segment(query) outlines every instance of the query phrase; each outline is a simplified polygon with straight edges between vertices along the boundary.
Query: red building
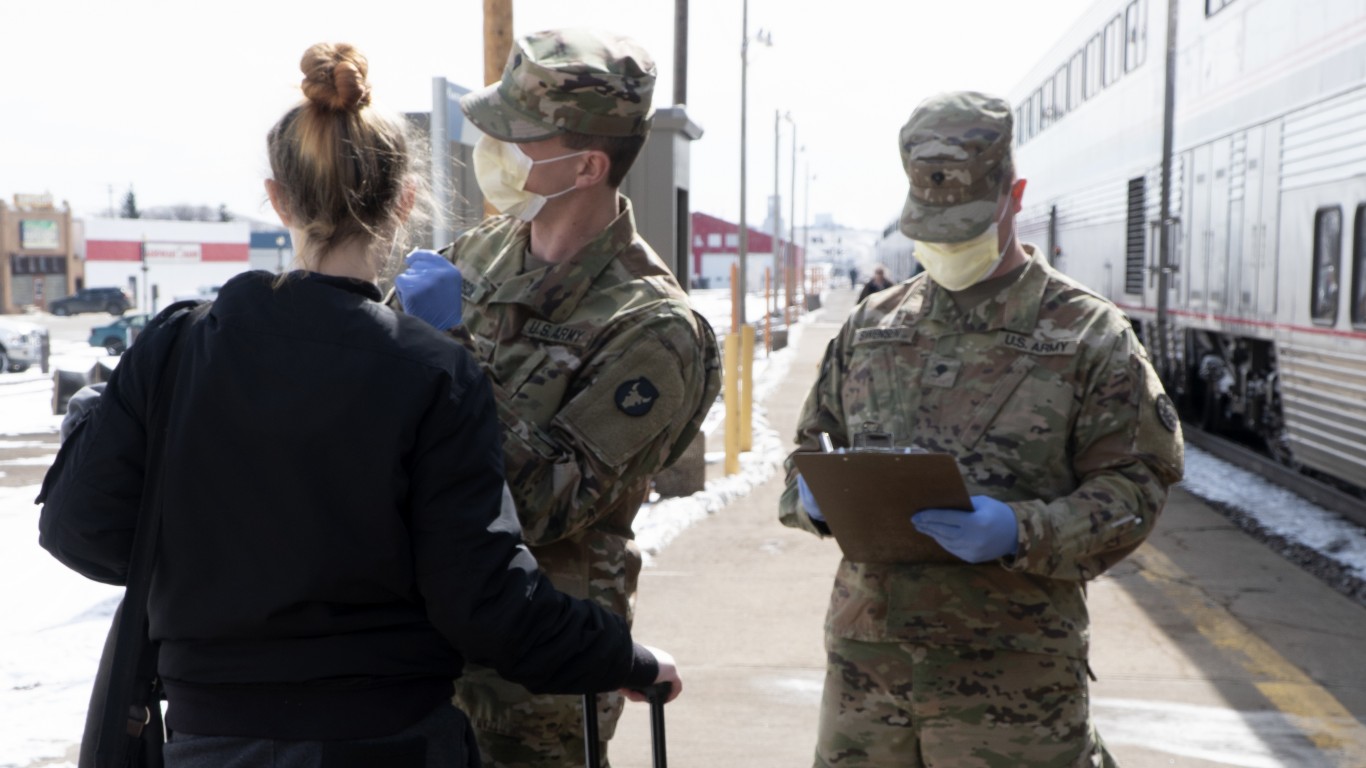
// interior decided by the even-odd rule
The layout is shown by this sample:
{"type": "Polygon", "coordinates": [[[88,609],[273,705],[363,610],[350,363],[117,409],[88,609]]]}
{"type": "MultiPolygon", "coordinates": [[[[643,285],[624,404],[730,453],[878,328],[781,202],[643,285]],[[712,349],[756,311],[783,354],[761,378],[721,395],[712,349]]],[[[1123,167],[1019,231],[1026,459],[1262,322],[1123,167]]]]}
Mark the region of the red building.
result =
{"type": "MultiPolygon", "coordinates": [[[[693,273],[701,278],[699,287],[716,288],[729,286],[731,264],[738,264],[740,225],[703,213],[693,211],[691,215],[692,236],[693,273]]],[[[746,267],[748,273],[747,290],[759,290],[763,288],[765,270],[773,271],[773,236],[748,227],[746,267]]],[[[803,259],[802,249],[783,239],[779,242],[787,256],[786,264],[799,275],[803,259]]],[[[770,278],[777,284],[777,275],[770,278]]]]}

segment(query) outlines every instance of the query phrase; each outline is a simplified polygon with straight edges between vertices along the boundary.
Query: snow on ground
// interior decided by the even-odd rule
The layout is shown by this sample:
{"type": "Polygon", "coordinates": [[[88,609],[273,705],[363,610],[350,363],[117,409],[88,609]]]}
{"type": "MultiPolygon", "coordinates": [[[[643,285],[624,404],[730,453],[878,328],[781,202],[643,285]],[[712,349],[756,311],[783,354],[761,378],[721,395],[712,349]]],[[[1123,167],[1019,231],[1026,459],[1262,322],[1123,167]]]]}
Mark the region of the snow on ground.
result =
{"type": "MultiPolygon", "coordinates": [[[[37,546],[37,486],[0,489],[0,582],[6,585],[0,597],[0,713],[0,768],[17,768],[43,761],[44,765],[65,766],[68,750],[80,736],[91,683],[110,618],[122,590],[91,582],[66,569],[37,546]]],[[[1318,549],[1366,579],[1366,532],[1259,478],[1187,446],[1185,488],[1196,495],[1236,507],[1287,539],[1318,549]]],[[[637,539],[647,555],[656,554],[680,532],[766,481],[786,457],[790,436],[781,436],[768,424],[761,400],[786,378],[805,323],[819,314],[811,313],[789,330],[789,346],[768,356],[755,356],[754,450],[741,456],[741,473],[707,482],[706,489],[690,497],[657,501],[643,508],[636,522],[637,539]]],[[[0,448],[26,445],[17,435],[56,432],[62,418],[51,414],[51,375],[33,372],[0,377],[0,448]]],[[[116,363],[98,349],[54,342],[53,367],[86,372],[95,362],[116,363]]],[[[693,302],[721,334],[729,328],[729,299],[725,291],[697,291],[693,302]]],[[[718,400],[704,423],[704,431],[722,427],[725,405],[718,400]]],[[[749,319],[763,317],[763,299],[751,297],[749,319]]],[[[0,472],[29,459],[0,461],[0,472]]],[[[723,461],[720,453],[707,455],[707,462],[723,461]]]]}

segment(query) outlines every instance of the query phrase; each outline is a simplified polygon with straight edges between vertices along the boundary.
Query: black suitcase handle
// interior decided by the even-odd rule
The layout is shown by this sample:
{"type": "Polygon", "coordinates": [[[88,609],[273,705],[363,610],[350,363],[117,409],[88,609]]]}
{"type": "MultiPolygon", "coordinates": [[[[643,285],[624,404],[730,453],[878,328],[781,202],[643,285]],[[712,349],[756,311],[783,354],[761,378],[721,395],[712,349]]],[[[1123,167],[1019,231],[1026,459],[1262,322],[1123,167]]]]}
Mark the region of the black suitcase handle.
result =
{"type": "MultiPolygon", "coordinates": [[[[654,768],[667,768],[666,743],[664,720],[664,706],[671,692],[671,683],[665,682],[637,690],[646,696],[650,707],[651,737],[654,768]]],[[[599,733],[595,694],[585,694],[583,698],[584,717],[585,759],[587,768],[600,768],[601,756],[599,733]]]]}

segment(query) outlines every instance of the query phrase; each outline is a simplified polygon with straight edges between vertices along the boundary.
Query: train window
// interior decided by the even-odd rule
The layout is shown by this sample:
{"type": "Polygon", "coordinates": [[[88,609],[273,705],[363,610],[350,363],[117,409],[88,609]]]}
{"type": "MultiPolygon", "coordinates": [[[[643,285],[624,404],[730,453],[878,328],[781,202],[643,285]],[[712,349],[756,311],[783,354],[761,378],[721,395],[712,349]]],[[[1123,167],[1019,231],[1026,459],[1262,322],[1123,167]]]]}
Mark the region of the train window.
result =
{"type": "Polygon", "coordinates": [[[1125,13],[1124,71],[1128,72],[1133,70],[1142,64],[1145,57],[1146,39],[1143,33],[1139,4],[1138,0],[1132,0],[1127,7],[1125,13]]]}
{"type": "Polygon", "coordinates": [[[1316,324],[1331,325],[1336,324],[1339,290],[1342,223],[1342,211],[1339,206],[1319,208],[1315,216],[1311,308],[1311,318],[1316,324]]]}
{"type": "Polygon", "coordinates": [[[1086,75],[1084,96],[1088,99],[1099,93],[1102,88],[1101,72],[1102,68],[1102,39],[1098,33],[1089,40],[1085,50],[1085,71],[1086,75]]]}
{"type": "Polygon", "coordinates": [[[1042,94],[1041,90],[1036,90],[1032,96],[1030,108],[1032,129],[1031,136],[1036,135],[1041,132],[1046,126],[1042,118],[1042,94]]]}
{"type": "Polygon", "coordinates": [[[1069,110],[1077,109],[1085,99],[1085,55],[1083,51],[1078,51],[1072,58],[1069,64],[1069,75],[1068,79],[1069,85],[1068,106],[1069,110]]]}
{"type": "Polygon", "coordinates": [[[1104,44],[1103,55],[1104,61],[1103,84],[1107,87],[1118,80],[1122,72],[1123,56],[1123,47],[1122,43],[1123,25],[1121,18],[1117,15],[1104,27],[1104,44]]]}
{"type": "Polygon", "coordinates": [[[1056,73],[1053,79],[1054,87],[1054,109],[1056,118],[1062,118],[1069,110],[1068,100],[1069,84],[1069,69],[1065,63],[1056,73]]]}
{"type": "Polygon", "coordinates": [[[1353,238],[1351,320],[1353,327],[1359,329],[1366,329],[1366,203],[1356,207],[1353,238]]]}
{"type": "Polygon", "coordinates": [[[1039,109],[1039,124],[1040,130],[1046,129],[1052,123],[1055,114],[1053,106],[1053,82],[1050,77],[1041,87],[1039,91],[1040,96],[1039,109]]]}

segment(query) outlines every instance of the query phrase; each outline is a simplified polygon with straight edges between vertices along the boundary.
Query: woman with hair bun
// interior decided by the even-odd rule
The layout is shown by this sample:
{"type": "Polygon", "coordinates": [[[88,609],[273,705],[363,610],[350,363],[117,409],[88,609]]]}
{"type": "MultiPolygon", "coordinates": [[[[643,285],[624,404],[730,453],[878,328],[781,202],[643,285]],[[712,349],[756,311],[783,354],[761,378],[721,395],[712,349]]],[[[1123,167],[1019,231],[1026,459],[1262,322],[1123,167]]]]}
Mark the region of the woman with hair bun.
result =
{"type": "Polygon", "coordinates": [[[295,243],[296,269],[282,276],[252,271],[229,280],[207,312],[168,307],[127,352],[95,405],[80,413],[41,491],[41,544],[66,565],[95,580],[124,583],[142,494],[148,440],[161,439],[162,463],[153,479],[163,509],[149,600],[150,638],[160,644],[158,670],[168,702],[167,766],[345,765],[462,766],[479,764],[467,719],[451,705],[452,685],[467,658],[542,692],[581,693],[680,681],[668,655],[633,643],[621,617],[555,591],[523,544],[516,514],[505,498],[498,423],[489,384],[473,357],[448,335],[382,304],[378,282],[394,274],[406,224],[425,201],[404,123],[372,108],[367,59],[350,44],[318,44],[302,56],[304,101],[286,113],[267,135],[272,174],[266,193],[295,243]],[[152,392],[168,359],[176,360],[167,431],[160,435],[148,429],[152,392]]]}

